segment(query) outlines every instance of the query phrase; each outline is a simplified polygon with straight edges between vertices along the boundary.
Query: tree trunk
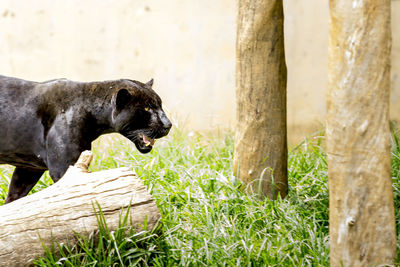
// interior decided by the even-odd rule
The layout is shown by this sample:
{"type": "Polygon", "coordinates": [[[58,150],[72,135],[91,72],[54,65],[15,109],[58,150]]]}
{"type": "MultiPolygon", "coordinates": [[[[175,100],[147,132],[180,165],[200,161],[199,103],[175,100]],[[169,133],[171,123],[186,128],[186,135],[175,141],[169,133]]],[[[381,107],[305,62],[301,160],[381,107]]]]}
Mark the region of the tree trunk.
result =
{"type": "Polygon", "coordinates": [[[330,0],[331,17],[329,55],[329,80],[327,100],[327,144],[330,198],[330,238],[331,266],[377,266],[381,264],[393,264],[396,256],[396,241],[393,196],[391,174],[389,114],[391,30],[390,25],[390,0],[353,0],[330,0]]]}
{"type": "Polygon", "coordinates": [[[143,184],[134,173],[125,168],[114,169],[92,173],[85,173],[89,164],[82,161],[82,157],[74,167],[70,167],[62,179],[55,184],[43,190],[0,207],[0,266],[24,266],[32,260],[43,254],[42,240],[48,248],[53,242],[62,243],[68,243],[73,241],[76,233],[87,236],[98,229],[98,225],[94,206],[100,205],[110,231],[116,230],[118,226],[121,210],[130,207],[130,217],[134,227],[142,228],[146,220],[148,229],[152,229],[160,218],[159,210],[143,184]]]}
{"type": "Polygon", "coordinates": [[[237,24],[236,94],[237,112],[234,159],[233,167],[236,176],[247,185],[252,192],[263,194],[275,200],[279,192],[281,197],[285,197],[287,193],[287,144],[286,121],[286,83],[287,75],[284,50],[283,19],[283,9],[282,0],[239,0],[237,24]]]}

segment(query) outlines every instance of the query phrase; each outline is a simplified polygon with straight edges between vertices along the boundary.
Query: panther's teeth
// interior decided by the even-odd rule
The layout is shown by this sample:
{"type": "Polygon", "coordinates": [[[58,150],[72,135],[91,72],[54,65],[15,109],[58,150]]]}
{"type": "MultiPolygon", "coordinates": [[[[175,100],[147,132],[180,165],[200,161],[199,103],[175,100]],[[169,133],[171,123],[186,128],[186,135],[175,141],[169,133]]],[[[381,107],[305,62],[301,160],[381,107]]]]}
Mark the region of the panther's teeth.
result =
{"type": "Polygon", "coordinates": [[[155,140],[150,138],[143,134],[143,135],[142,137],[146,147],[151,145],[152,146],[154,145],[155,141],[155,140]]]}

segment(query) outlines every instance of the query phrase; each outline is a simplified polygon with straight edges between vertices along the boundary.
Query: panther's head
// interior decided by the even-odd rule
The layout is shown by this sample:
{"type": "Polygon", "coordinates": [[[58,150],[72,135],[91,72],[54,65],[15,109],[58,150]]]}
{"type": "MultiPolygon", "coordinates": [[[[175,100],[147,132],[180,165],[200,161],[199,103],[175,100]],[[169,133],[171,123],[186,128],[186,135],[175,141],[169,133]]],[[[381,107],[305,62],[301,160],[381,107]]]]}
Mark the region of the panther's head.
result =
{"type": "Polygon", "coordinates": [[[115,130],[132,141],[141,153],[147,153],[151,151],[156,138],[157,139],[167,135],[172,125],[162,108],[162,102],[160,98],[152,88],[153,80],[145,84],[137,81],[127,80],[122,80],[118,85],[118,87],[112,99],[112,119],[115,130]]]}

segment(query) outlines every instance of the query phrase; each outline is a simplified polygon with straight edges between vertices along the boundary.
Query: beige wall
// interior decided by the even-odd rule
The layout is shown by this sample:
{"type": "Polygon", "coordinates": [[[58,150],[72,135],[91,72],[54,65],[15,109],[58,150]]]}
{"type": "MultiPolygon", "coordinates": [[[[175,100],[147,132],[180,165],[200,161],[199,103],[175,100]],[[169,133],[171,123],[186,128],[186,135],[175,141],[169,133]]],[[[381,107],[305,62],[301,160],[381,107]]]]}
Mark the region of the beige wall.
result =
{"type": "MultiPolygon", "coordinates": [[[[325,94],[327,83],[328,46],[329,30],[329,8],[328,1],[314,0],[284,0],[286,15],[285,23],[286,45],[286,57],[288,69],[288,114],[289,136],[293,143],[298,142],[303,136],[321,128],[324,125],[326,108],[325,103],[325,94]]],[[[391,115],[393,119],[400,121],[400,1],[392,1],[392,36],[393,40],[392,49],[392,79],[391,102],[391,115]]]]}
{"type": "MultiPolygon", "coordinates": [[[[61,77],[83,81],[113,79],[125,77],[145,81],[154,76],[155,87],[163,99],[167,110],[176,121],[190,129],[210,129],[232,127],[235,119],[234,96],[236,0],[209,0],[195,1],[173,0],[71,0],[67,1],[55,0],[3,0],[0,9],[0,74],[35,80],[43,80],[61,77]]],[[[288,73],[288,119],[290,140],[295,143],[303,135],[321,127],[324,121],[328,41],[328,0],[285,0],[286,24],[285,23],[288,73]]],[[[400,120],[400,105],[396,105],[400,96],[400,1],[393,1],[393,67],[392,116],[400,120]]]]}

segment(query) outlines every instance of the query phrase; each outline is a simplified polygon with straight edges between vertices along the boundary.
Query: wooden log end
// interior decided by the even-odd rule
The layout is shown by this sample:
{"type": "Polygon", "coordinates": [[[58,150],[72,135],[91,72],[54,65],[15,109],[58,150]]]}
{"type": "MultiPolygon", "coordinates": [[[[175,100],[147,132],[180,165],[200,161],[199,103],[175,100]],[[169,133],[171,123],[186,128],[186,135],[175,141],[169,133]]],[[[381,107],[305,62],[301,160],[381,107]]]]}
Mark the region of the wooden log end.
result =
{"type": "Polygon", "coordinates": [[[85,150],[87,151],[83,151],[77,161],[74,166],[75,167],[79,169],[83,172],[89,172],[88,169],[91,162],[93,158],[93,153],[89,150],[85,150]]]}

